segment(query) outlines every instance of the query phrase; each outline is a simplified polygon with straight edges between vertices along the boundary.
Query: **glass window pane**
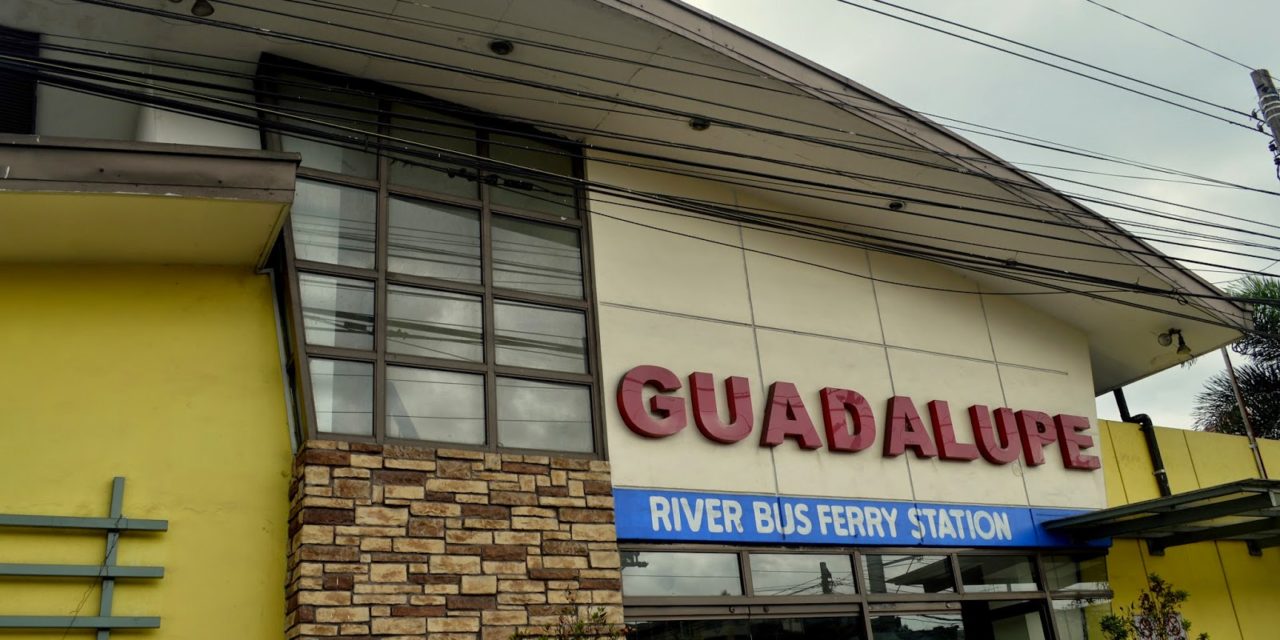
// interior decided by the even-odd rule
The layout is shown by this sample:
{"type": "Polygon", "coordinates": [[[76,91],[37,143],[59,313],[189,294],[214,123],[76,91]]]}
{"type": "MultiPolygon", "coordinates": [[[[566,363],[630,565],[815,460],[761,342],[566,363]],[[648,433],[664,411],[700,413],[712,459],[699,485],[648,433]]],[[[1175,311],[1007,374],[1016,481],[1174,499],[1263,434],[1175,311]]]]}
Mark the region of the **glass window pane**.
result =
{"type": "Polygon", "coordinates": [[[387,348],[388,352],[427,357],[480,362],[484,360],[481,299],[477,296],[388,284],[387,305],[387,348]]]}
{"type": "Polygon", "coordinates": [[[493,282],[495,286],[581,299],[583,295],[581,255],[578,230],[498,216],[493,217],[492,239],[493,245],[493,282]]]}
{"type": "Polygon", "coordinates": [[[495,306],[496,362],[501,365],[525,367],[580,373],[586,373],[586,327],[585,316],[582,312],[550,308],[522,303],[498,301],[495,306]]]}
{"type": "Polygon", "coordinates": [[[281,133],[281,150],[301,153],[301,166],[366,178],[375,178],[377,166],[376,153],[364,149],[377,146],[377,137],[370,138],[364,133],[376,133],[378,102],[372,96],[354,95],[342,89],[326,90],[317,80],[282,74],[278,88],[282,96],[274,108],[296,117],[281,116],[284,123],[322,131],[337,138],[319,137],[313,140],[281,133]],[[332,123],[331,127],[315,124],[314,120],[332,123]]]}
{"type": "Polygon", "coordinates": [[[854,583],[851,558],[847,555],[789,554],[750,554],[750,567],[754,596],[783,596],[837,594],[855,594],[856,590],[854,583]]]}
{"type": "MultiPolygon", "coordinates": [[[[521,174],[511,174],[504,177],[501,183],[490,188],[490,200],[496,206],[505,206],[542,212],[569,218],[577,218],[574,187],[570,184],[521,174]]],[[[491,134],[490,139],[490,155],[496,160],[564,176],[573,176],[573,151],[535,140],[503,134],[491,134]]]]}
{"type": "Polygon", "coordinates": [[[1029,557],[1017,556],[958,556],[962,584],[967,592],[992,592],[1035,591],[1038,586],[1033,563],[1029,557]]]}
{"type": "Polygon", "coordinates": [[[391,136],[396,139],[387,142],[391,183],[475,199],[479,197],[475,169],[460,170],[459,164],[469,164],[468,160],[443,156],[444,161],[432,160],[434,153],[429,147],[436,147],[476,156],[477,150],[475,129],[465,121],[415,106],[396,103],[392,105],[391,136]],[[422,145],[406,144],[400,140],[422,145]]]}
{"type": "Polygon", "coordinates": [[[962,616],[958,613],[930,613],[926,614],[878,615],[871,617],[872,636],[876,640],[909,640],[962,639],[966,637],[962,616]]]}
{"type": "Polygon", "coordinates": [[[1101,628],[1101,619],[1111,613],[1111,599],[1078,599],[1076,600],[1054,600],[1053,605],[1055,612],[1054,617],[1058,640],[1087,640],[1104,637],[1101,628]]]}
{"type": "Polygon", "coordinates": [[[652,552],[622,552],[622,568],[623,592],[627,597],[648,596],[736,596],[743,594],[737,554],[728,553],[652,552]]]}
{"type": "Polygon", "coordinates": [[[372,282],[346,278],[334,277],[303,272],[299,274],[301,304],[302,302],[305,338],[308,344],[367,350],[371,350],[373,345],[373,324],[374,286],[372,282]]]}
{"type": "Polygon", "coordinates": [[[1109,586],[1105,556],[1074,556],[1056,555],[1044,557],[1045,577],[1048,588],[1055,591],[1062,590],[1108,590],[1109,586]]]}
{"type": "Polygon", "coordinates": [[[485,440],[484,408],[484,380],[482,375],[389,366],[387,370],[386,427],[388,437],[472,444],[483,444],[485,440]]]}
{"type": "Polygon", "coordinates": [[[868,554],[862,556],[862,565],[867,578],[869,592],[895,594],[952,592],[955,588],[950,562],[948,556],[928,555],[876,555],[868,554]]]}
{"type": "Polygon", "coordinates": [[[497,415],[499,445],[506,447],[581,452],[591,452],[593,448],[593,436],[589,387],[567,384],[551,383],[500,377],[497,381],[497,415]]]}
{"type": "Polygon", "coordinates": [[[835,617],[784,617],[757,619],[737,618],[723,619],[668,620],[629,622],[627,626],[631,629],[627,636],[629,640],[799,640],[811,639],[832,640],[860,640],[865,637],[861,617],[854,615],[835,617]]]}
{"type": "Polygon", "coordinates": [[[298,179],[291,214],[295,254],[298,259],[370,269],[374,268],[374,250],[376,219],[376,194],[372,191],[302,179],[298,179]]]}
{"type": "Polygon", "coordinates": [[[419,200],[411,200],[393,197],[389,201],[389,223],[388,269],[393,272],[474,283],[480,282],[480,227],[478,211],[419,200]]]}
{"type": "Polygon", "coordinates": [[[313,358],[309,360],[317,431],[321,433],[336,433],[354,435],[372,435],[373,377],[373,365],[369,363],[328,360],[313,358]]]}

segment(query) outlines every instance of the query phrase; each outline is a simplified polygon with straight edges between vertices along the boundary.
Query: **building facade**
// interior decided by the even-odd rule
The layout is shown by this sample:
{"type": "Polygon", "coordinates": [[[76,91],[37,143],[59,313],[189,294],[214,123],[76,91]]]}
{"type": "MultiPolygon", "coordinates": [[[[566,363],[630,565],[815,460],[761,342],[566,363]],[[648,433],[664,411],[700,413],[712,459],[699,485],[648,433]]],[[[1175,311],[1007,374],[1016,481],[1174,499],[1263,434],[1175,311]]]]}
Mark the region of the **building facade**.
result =
{"type": "MultiPolygon", "coordinates": [[[[0,8],[0,76],[7,136],[0,140],[0,304],[5,304],[4,453],[0,485],[0,630],[17,638],[119,633],[170,638],[507,638],[594,616],[639,638],[1100,638],[1098,619],[1134,597],[1152,570],[1193,593],[1186,615],[1216,638],[1267,638],[1278,558],[1269,534],[1160,548],[1062,525],[1159,496],[1148,444],[1133,425],[1097,421],[1093,397],[1178,362],[1155,336],[1174,327],[1200,354],[1238,337],[1248,310],[1210,297],[1216,290],[1122,230],[902,106],[678,3],[633,0],[425,4],[394,2],[147,3],[94,0],[72,10],[24,0],[0,8]],[[1192,295],[1098,294],[1078,281],[1039,279],[1070,272],[1192,295]]],[[[1228,436],[1152,430],[1177,493],[1254,477],[1247,446],[1228,436]]],[[[1277,491],[1268,484],[1247,517],[1275,520],[1277,491]]],[[[1280,450],[1264,442],[1262,456],[1280,468],[1280,450]]]]}

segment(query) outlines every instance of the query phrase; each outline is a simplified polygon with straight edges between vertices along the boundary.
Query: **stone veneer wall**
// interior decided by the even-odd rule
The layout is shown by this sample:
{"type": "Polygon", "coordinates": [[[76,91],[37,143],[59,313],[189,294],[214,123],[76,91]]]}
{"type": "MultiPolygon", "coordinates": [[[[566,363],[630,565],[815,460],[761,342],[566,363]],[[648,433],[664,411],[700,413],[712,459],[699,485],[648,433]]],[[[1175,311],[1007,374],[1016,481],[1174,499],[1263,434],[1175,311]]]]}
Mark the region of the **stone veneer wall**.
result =
{"type": "Polygon", "coordinates": [[[582,614],[603,607],[613,622],[622,622],[621,583],[608,462],[599,460],[311,440],[297,455],[291,489],[289,580],[287,587],[287,638],[429,637],[444,640],[507,639],[517,630],[531,631],[556,622],[568,606],[582,614]]]}

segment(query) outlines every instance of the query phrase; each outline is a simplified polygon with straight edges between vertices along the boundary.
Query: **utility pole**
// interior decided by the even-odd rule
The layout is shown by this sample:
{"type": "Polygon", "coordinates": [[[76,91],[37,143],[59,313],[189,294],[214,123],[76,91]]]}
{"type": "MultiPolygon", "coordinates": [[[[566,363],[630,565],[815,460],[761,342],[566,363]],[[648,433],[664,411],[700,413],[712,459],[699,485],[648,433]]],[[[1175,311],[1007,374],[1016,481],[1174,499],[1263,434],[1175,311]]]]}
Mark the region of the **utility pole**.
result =
{"type": "Polygon", "coordinates": [[[1269,145],[1277,166],[1277,177],[1280,178],[1280,98],[1270,73],[1265,69],[1258,69],[1251,72],[1251,76],[1258,98],[1259,109],[1262,119],[1270,130],[1273,140],[1269,145]]]}
{"type": "Polygon", "coordinates": [[[1249,442],[1249,446],[1253,454],[1260,478],[1268,480],[1268,475],[1251,422],[1244,398],[1238,383],[1229,353],[1226,347],[1222,347],[1221,351],[1225,361],[1228,377],[1234,393],[1244,429],[1249,442]]]}

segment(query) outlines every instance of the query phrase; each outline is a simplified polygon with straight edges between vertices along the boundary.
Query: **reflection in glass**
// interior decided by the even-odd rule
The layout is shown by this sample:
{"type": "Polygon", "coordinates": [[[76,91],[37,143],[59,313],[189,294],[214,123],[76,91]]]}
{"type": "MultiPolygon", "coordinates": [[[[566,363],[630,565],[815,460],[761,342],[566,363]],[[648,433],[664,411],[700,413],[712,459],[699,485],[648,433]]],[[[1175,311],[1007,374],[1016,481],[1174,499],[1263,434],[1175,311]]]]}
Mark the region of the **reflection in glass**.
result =
{"type": "Polygon", "coordinates": [[[1081,639],[1100,639],[1104,637],[1101,630],[1101,619],[1111,613],[1111,599],[1081,599],[1077,600],[1053,600],[1055,624],[1058,638],[1074,640],[1081,639]]]}
{"type": "Polygon", "coordinates": [[[580,373],[586,373],[586,333],[585,316],[582,312],[549,308],[540,306],[513,302],[497,301],[495,305],[496,361],[501,365],[535,368],[580,373]]]}
{"type": "MultiPolygon", "coordinates": [[[[490,199],[495,206],[525,209],[566,217],[576,217],[574,190],[571,185],[551,179],[538,178],[534,175],[511,174],[505,177],[500,184],[490,189],[490,199]]],[[[491,134],[490,139],[490,155],[497,160],[562,176],[573,176],[573,165],[571,151],[535,140],[502,134],[491,134]]]]}
{"type": "Polygon", "coordinates": [[[389,199],[388,242],[388,270],[397,273],[476,283],[480,282],[480,231],[479,214],[475,210],[423,201],[393,197],[389,199]]]}
{"type": "Polygon", "coordinates": [[[474,178],[474,170],[461,171],[458,162],[466,163],[466,159],[437,152],[427,147],[451,150],[472,156],[477,154],[475,130],[462,120],[411,105],[392,103],[391,136],[395,139],[387,142],[391,183],[469,198],[477,198],[478,183],[474,178]],[[438,153],[445,163],[431,158],[438,153]],[[399,141],[404,140],[414,144],[399,141]]]}
{"type": "Polygon", "coordinates": [[[387,324],[386,339],[388,352],[427,357],[479,362],[483,361],[482,312],[481,299],[477,296],[388,284],[387,301],[387,324]]]}
{"type": "Polygon", "coordinates": [[[311,383],[316,419],[316,430],[321,433],[337,433],[353,435],[372,435],[373,377],[373,365],[369,363],[328,360],[312,358],[310,362],[311,383]]]}
{"type": "Polygon", "coordinates": [[[998,592],[1031,591],[1037,590],[1037,581],[1031,558],[1023,556],[966,556],[962,555],[958,557],[961,579],[966,592],[998,592]]]}
{"type": "Polygon", "coordinates": [[[627,597],[646,596],[731,596],[743,595],[737,553],[650,552],[626,553],[622,567],[623,592],[627,597]]]}
{"type": "Polygon", "coordinates": [[[1053,591],[1066,590],[1080,591],[1087,590],[1095,590],[1104,591],[1109,589],[1107,570],[1105,556],[1080,556],[1050,555],[1043,558],[1046,575],[1045,579],[1048,588],[1053,591]]]}
{"type": "Polygon", "coordinates": [[[499,216],[494,216],[492,225],[494,286],[543,293],[580,299],[583,295],[581,255],[577,230],[499,216]]]}
{"type": "Polygon", "coordinates": [[[589,388],[584,386],[498,377],[497,382],[497,419],[499,445],[506,447],[581,452],[591,452],[594,448],[589,388]]]}
{"type": "Polygon", "coordinates": [[[301,166],[365,178],[375,178],[377,165],[376,154],[365,149],[377,144],[377,139],[364,134],[376,132],[378,102],[373,96],[354,95],[344,90],[318,87],[316,80],[281,74],[279,92],[289,97],[278,99],[276,108],[297,117],[281,116],[283,122],[322,132],[314,139],[295,137],[285,133],[281,133],[281,150],[302,154],[301,166]],[[317,125],[316,120],[330,123],[335,126],[317,125]]]}
{"type": "Polygon", "coordinates": [[[949,558],[945,556],[913,555],[881,555],[867,554],[862,556],[862,565],[867,578],[869,592],[895,594],[952,592],[955,588],[949,558]]]}
{"type": "Polygon", "coordinates": [[[837,594],[855,594],[856,590],[854,583],[851,558],[847,555],[794,554],[753,554],[749,558],[754,594],[758,596],[783,596],[837,594]]]}
{"type": "Polygon", "coordinates": [[[966,637],[961,614],[943,613],[930,613],[928,614],[894,615],[876,615],[871,618],[872,635],[875,640],[933,640],[952,639],[961,640],[966,637]]]}
{"type": "Polygon", "coordinates": [[[811,639],[834,640],[860,640],[865,637],[860,616],[802,618],[798,617],[754,619],[743,618],[712,620],[669,620],[634,622],[628,624],[633,630],[627,637],[631,640],[793,640],[811,639]]]}
{"type": "Polygon", "coordinates": [[[341,185],[298,179],[291,211],[294,248],[297,259],[371,269],[374,267],[374,250],[376,219],[375,208],[376,192],[341,185]]]}
{"type": "Polygon", "coordinates": [[[299,272],[300,293],[304,324],[304,333],[307,344],[367,350],[371,350],[373,345],[373,325],[374,287],[373,282],[299,272]]]}
{"type": "Polygon", "coordinates": [[[387,371],[386,404],[387,418],[386,429],[388,437],[472,444],[483,444],[485,440],[484,410],[484,384],[482,375],[388,366],[387,371]]]}

